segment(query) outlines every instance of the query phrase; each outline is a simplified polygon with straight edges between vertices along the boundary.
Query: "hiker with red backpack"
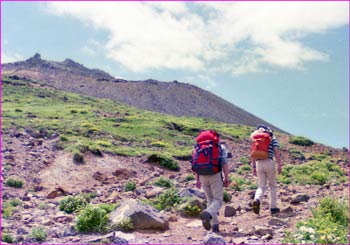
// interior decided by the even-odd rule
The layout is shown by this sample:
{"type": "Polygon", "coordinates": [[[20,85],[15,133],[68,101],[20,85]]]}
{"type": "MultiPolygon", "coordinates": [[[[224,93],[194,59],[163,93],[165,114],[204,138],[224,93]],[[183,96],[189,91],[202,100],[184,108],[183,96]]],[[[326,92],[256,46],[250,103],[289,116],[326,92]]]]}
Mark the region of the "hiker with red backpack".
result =
{"type": "Polygon", "coordinates": [[[230,183],[228,175],[229,171],[228,169],[227,158],[233,157],[228,153],[223,143],[220,143],[220,138],[218,133],[212,130],[205,130],[207,131],[202,131],[196,139],[197,143],[193,152],[191,164],[192,164],[192,169],[196,176],[196,185],[199,189],[203,187],[206,196],[207,204],[207,208],[200,213],[200,217],[204,228],[209,231],[212,227],[212,232],[219,232],[219,227],[218,214],[223,204],[223,186],[227,187],[230,183]],[[223,171],[224,176],[221,175],[223,171]]]}
{"type": "Polygon", "coordinates": [[[258,177],[258,189],[256,190],[254,200],[252,204],[254,213],[259,214],[260,210],[260,206],[261,200],[267,188],[267,181],[269,186],[270,192],[270,211],[272,215],[280,212],[280,210],[277,206],[277,190],[275,162],[273,159],[274,155],[277,163],[277,172],[279,175],[282,171],[282,167],[280,154],[279,149],[279,144],[276,138],[274,137],[273,132],[270,128],[264,125],[259,125],[254,132],[250,136],[252,141],[251,150],[251,162],[253,170],[253,175],[258,177]]]}

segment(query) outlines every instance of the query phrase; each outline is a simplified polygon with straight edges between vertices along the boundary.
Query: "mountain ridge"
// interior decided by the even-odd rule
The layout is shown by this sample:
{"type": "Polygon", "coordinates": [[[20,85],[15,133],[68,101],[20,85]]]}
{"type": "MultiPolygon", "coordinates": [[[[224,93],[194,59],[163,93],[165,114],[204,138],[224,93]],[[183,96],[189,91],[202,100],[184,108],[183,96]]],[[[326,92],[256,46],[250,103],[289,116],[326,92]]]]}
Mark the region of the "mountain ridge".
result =
{"type": "Polygon", "coordinates": [[[260,124],[266,124],[275,130],[282,132],[284,131],[210,92],[191,84],[182,83],[175,80],[171,82],[164,82],[151,79],[134,81],[116,78],[101,70],[97,69],[90,69],[79,63],[67,58],[62,62],[43,60],[38,52],[34,56],[26,60],[2,65],[2,74],[23,77],[29,79],[41,81],[58,89],[95,97],[109,99],[137,107],[138,108],[178,116],[193,116],[209,118],[222,122],[253,126],[260,124]]]}

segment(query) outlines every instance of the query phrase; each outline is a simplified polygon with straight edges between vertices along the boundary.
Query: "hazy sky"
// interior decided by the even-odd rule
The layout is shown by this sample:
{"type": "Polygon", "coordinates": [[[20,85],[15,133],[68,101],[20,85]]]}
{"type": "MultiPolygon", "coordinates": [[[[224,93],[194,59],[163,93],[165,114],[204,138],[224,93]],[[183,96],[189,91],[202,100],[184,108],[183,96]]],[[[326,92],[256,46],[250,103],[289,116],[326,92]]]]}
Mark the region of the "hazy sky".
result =
{"type": "Polygon", "coordinates": [[[1,2],[1,21],[2,25],[1,42],[1,57],[2,63],[12,62],[26,59],[39,52],[44,59],[59,61],[70,58],[90,68],[98,68],[104,70],[117,77],[133,80],[143,80],[151,78],[163,81],[177,80],[181,82],[191,83],[210,91],[284,130],[296,135],[304,136],[324,144],[336,147],[349,146],[349,3],[345,1],[313,2],[109,2],[1,2]]]}

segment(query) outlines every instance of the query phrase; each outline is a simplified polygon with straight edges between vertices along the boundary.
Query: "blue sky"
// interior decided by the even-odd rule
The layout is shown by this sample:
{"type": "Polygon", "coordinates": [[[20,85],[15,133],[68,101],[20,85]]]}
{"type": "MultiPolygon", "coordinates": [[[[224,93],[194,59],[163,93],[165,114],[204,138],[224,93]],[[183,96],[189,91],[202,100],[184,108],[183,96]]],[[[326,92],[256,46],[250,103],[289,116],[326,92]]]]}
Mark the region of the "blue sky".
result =
{"type": "Polygon", "coordinates": [[[321,143],[340,148],[349,144],[349,2],[322,2],[153,2],[2,2],[1,23],[1,57],[2,63],[12,62],[26,59],[39,52],[44,59],[59,61],[70,58],[91,68],[97,68],[107,71],[113,76],[132,80],[143,80],[151,78],[163,81],[177,81],[191,83],[210,91],[230,102],[293,134],[307,137],[321,143]]]}

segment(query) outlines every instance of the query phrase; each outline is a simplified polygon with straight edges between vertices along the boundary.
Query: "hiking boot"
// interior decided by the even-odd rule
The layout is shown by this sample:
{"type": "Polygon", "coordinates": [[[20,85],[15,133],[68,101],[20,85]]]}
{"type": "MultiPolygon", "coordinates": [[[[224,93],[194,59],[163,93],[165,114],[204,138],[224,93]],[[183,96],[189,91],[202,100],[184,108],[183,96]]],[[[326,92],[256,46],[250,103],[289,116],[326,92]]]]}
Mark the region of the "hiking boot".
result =
{"type": "Polygon", "coordinates": [[[203,227],[207,230],[210,230],[211,229],[210,218],[211,220],[211,215],[206,211],[202,211],[200,214],[200,219],[201,217],[203,227]]]}
{"type": "Polygon", "coordinates": [[[280,212],[280,209],[278,208],[271,208],[270,211],[271,211],[271,215],[276,214],[280,212]]]}
{"type": "Polygon", "coordinates": [[[257,199],[253,201],[253,210],[255,214],[259,214],[260,210],[260,201],[261,200],[257,199]]]}
{"type": "Polygon", "coordinates": [[[219,228],[219,224],[213,224],[212,229],[213,232],[220,232],[219,228]]]}

